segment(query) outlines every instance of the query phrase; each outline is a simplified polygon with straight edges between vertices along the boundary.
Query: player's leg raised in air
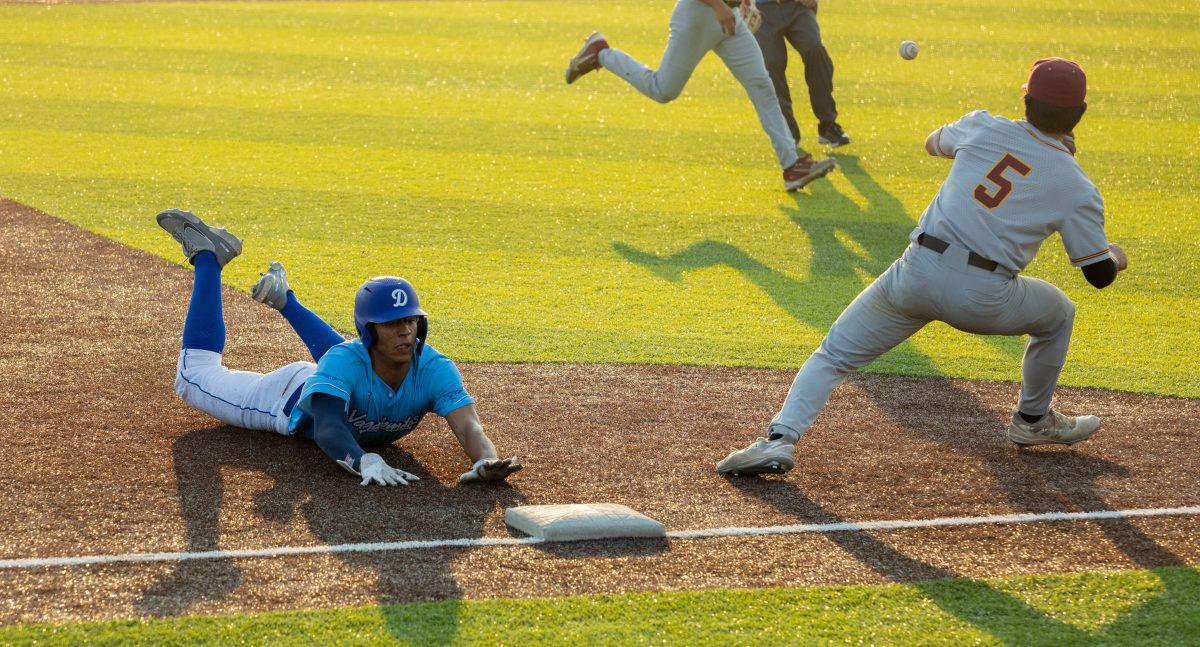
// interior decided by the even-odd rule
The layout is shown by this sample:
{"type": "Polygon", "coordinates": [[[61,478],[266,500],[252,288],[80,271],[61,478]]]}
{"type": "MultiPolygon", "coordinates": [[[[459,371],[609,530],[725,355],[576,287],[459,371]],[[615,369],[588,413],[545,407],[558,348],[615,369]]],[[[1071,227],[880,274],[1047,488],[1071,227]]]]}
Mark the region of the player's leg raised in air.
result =
{"type": "Polygon", "coordinates": [[[158,223],[180,243],[185,254],[194,266],[194,284],[183,331],[182,347],[177,365],[175,388],[180,397],[191,406],[228,424],[250,429],[267,430],[282,434],[288,434],[288,409],[303,382],[316,369],[312,362],[295,362],[267,374],[227,369],[221,361],[226,339],[221,290],[221,271],[226,264],[241,253],[242,242],[227,230],[210,227],[192,213],[179,210],[168,210],[157,215],[158,223]]]}
{"type": "Polygon", "coordinates": [[[251,289],[252,298],[279,311],[304,343],[312,355],[314,362],[318,362],[329,349],[347,340],[339,332],[301,303],[289,286],[284,266],[279,261],[271,261],[267,270],[254,285],[251,289]]]}
{"type": "Polygon", "coordinates": [[[742,18],[721,0],[678,0],[671,17],[669,39],[657,70],[652,70],[621,50],[610,47],[606,39],[597,32],[589,36],[580,50],[568,63],[566,83],[574,83],[581,76],[602,67],[608,69],[646,96],[660,103],[667,103],[678,97],[701,59],[714,49],[745,89],[755,108],[762,127],[770,139],[781,168],[786,190],[794,191],[828,174],[837,165],[833,159],[817,161],[809,155],[802,157],[797,153],[796,144],[781,111],[756,41],[742,18]]]}

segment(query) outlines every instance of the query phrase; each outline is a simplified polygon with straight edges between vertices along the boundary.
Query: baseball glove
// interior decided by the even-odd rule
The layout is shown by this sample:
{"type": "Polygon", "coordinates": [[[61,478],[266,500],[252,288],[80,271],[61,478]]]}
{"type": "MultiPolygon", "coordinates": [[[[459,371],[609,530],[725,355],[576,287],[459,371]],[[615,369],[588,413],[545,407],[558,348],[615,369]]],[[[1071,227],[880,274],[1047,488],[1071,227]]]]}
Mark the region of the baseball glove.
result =
{"type": "Polygon", "coordinates": [[[754,33],[760,28],[762,18],[761,13],[753,2],[746,0],[741,3],[739,7],[739,11],[743,20],[751,32],[754,33]]]}

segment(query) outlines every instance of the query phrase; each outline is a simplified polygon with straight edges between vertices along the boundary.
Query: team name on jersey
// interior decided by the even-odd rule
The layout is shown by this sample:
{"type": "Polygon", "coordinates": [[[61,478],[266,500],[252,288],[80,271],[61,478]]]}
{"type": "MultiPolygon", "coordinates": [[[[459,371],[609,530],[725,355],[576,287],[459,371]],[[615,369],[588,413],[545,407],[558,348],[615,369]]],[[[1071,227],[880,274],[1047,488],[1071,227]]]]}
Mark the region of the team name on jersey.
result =
{"type": "Polygon", "coordinates": [[[385,417],[381,420],[368,420],[367,415],[352,409],[347,419],[359,433],[385,433],[389,434],[406,433],[414,429],[420,422],[422,416],[411,416],[402,421],[390,421],[385,417]]]}

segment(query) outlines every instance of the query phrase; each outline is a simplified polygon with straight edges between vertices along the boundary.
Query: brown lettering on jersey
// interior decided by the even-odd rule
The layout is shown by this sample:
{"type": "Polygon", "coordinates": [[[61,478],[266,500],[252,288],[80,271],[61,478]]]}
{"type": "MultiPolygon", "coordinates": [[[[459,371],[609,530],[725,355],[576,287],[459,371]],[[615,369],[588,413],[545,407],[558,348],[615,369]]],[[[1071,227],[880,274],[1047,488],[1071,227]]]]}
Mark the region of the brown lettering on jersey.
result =
{"type": "Polygon", "coordinates": [[[990,210],[995,209],[1009,196],[1013,189],[1013,183],[1002,174],[1010,168],[1022,176],[1028,175],[1033,169],[1010,153],[1006,153],[1004,157],[986,174],[986,178],[995,184],[997,188],[995,193],[989,193],[988,188],[981,183],[976,186],[973,194],[975,199],[990,210]]]}

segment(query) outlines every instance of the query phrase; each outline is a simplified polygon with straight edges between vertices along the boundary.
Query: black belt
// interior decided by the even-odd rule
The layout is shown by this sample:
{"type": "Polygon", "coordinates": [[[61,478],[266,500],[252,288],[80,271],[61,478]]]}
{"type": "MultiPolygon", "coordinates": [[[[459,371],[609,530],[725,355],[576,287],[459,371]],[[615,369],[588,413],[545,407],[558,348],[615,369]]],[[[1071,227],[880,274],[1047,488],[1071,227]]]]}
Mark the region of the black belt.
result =
{"type": "MultiPolygon", "coordinates": [[[[949,243],[925,233],[921,233],[917,239],[917,243],[922,246],[941,254],[949,247],[949,243]]],[[[969,252],[968,259],[968,264],[991,272],[996,270],[1000,265],[996,262],[988,259],[973,252],[969,252]]]]}

